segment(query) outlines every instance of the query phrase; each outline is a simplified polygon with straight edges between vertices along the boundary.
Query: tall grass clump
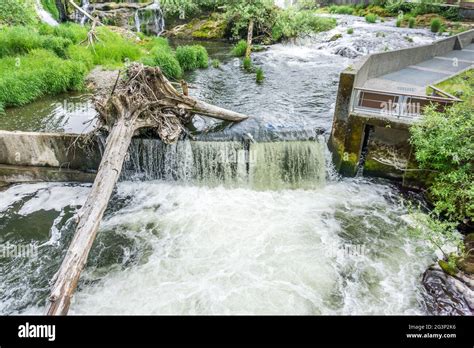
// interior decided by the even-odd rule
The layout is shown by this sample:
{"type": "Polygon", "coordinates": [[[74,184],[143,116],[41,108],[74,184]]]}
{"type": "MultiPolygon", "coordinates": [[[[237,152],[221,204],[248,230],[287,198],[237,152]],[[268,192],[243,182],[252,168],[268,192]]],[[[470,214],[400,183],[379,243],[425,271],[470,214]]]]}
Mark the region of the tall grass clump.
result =
{"type": "Polygon", "coordinates": [[[348,28],[347,31],[347,33],[351,35],[352,34],[354,33],[354,29],[352,28],[348,28]]]}
{"type": "Polygon", "coordinates": [[[371,23],[376,23],[377,19],[377,15],[370,13],[365,16],[365,18],[366,22],[371,23]]]}
{"type": "Polygon", "coordinates": [[[176,57],[183,71],[190,71],[194,70],[198,68],[208,68],[208,54],[206,50],[203,46],[197,45],[190,46],[190,45],[176,47],[176,57]]]}
{"type": "Polygon", "coordinates": [[[157,47],[151,51],[150,55],[142,59],[143,64],[151,66],[158,66],[166,77],[172,79],[178,79],[182,77],[183,71],[178,61],[175,57],[170,49],[164,49],[160,47],[157,47]]]}
{"type": "Polygon", "coordinates": [[[68,39],[75,44],[81,43],[82,41],[86,40],[89,28],[75,23],[67,22],[68,23],[63,23],[57,26],[51,26],[47,24],[40,24],[38,30],[41,35],[51,35],[68,39]]]}
{"type": "Polygon", "coordinates": [[[133,42],[127,39],[105,27],[96,28],[100,41],[90,48],[92,51],[95,65],[103,65],[109,67],[116,67],[121,65],[128,60],[133,61],[139,60],[142,56],[143,53],[140,47],[133,42]]]}
{"type": "Polygon", "coordinates": [[[232,54],[237,57],[241,57],[245,56],[246,51],[247,47],[247,43],[245,40],[241,40],[233,47],[232,52],[232,54]]]}
{"type": "Polygon", "coordinates": [[[414,17],[410,17],[408,21],[408,26],[409,28],[413,28],[415,27],[415,23],[416,21],[414,17]]]}
{"type": "Polygon", "coordinates": [[[36,15],[34,9],[34,0],[0,0],[0,25],[34,25],[37,21],[36,15]]]}
{"type": "Polygon", "coordinates": [[[256,71],[256,82],[260,84],[261,83],[263,83],[264,79],[264,73],[262,69],[261,68],[257,68],[256,71]]]}
{"type": "Polygon", "coordinates": [[[32,51],[26,55],[18,58],[12,57],[7,57],[0,59],[0,102],[4,107],[24,105],[38,98],[48,94],[55,94],[72,90],[80,90],[83,86],[84,78],[87,72],[87,68],[84,64],[79,62],[61,59],[52,52],[42,49],[32,51]]]}
{"type": "Polygon", "coordinates": [[[0,57],[25,54],[32,50],[42,48],[55,52],[58,56],[65,57],[67,48],[72,44],[72,41],[66,38],[49,35],[40,35],[33,27],[15,26],[7,27],[0,29],[0,57]]]}
{"type": "Polygon", "coordinates": [[[437,33],[441,28],[442,24],[442,22],[440,18],[433,18],[430,24],[430,29],[433,33],[437,33]]]}
{"type": "Polygon", "coordinates": [[[250,72],[252,69],[252,63],[251,58],[247,57],[246,56],[243,60],[243,67],[245,70],[250,72]]]}

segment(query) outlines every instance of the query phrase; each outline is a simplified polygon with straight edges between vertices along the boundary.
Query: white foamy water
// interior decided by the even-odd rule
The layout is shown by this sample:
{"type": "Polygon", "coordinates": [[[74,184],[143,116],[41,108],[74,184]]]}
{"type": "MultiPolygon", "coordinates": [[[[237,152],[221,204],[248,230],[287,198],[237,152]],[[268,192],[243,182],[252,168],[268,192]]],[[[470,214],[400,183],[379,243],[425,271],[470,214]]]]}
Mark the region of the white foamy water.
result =
{"type": "Polygon", "coordinates": [[[205,188],[158,182],[137,183],[125,182],[118,186],[118,197],[133,197],[127,206],[106,219],[101,227],[102,233],[121,234],[140,241],[141,248],[146,246],[150,251],[138,264],[126,269],[113,270],[106,274],[90,269],[85,276],[88,281],[100,279],[98,283],[84,287],[76,295],[71,310],[74,314],[98,313],[105,314],[237,314],[414,314],[423,312],[419,291],[419,277],[430,260],[415,251],[416,243],[407,238],[405,225],[399,217],[402,208],[386,199],[394,193],[387,187],[360,182],[348,181],[328,184],[324,189],[307,191],[297,190],[257,192],[245,189],[205,188]],[[364,253],[347,254],[341,249],[350,245],[363,245],[364,253]]]}

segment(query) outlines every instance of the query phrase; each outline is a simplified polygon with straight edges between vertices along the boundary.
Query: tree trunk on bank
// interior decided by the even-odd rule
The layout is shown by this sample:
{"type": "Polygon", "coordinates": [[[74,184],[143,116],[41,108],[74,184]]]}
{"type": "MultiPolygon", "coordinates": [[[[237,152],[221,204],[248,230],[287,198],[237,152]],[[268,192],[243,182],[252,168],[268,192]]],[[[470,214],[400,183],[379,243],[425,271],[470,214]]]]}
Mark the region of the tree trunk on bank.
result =
{"type": "Polygon", "coordinates": [[[247,44],[245,56],[246,58],[250,58],[252,46],[253,32],[254,23],[253,19],[251,19],[248,26],[247,39],[247,44]]]}

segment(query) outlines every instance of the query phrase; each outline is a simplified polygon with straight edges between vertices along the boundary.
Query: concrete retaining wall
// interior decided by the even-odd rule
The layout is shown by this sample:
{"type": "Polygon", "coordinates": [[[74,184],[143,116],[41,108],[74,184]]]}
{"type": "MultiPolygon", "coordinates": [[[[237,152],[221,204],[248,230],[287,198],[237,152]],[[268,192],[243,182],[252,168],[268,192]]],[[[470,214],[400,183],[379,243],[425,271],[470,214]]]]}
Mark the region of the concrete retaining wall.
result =
{"type": "Polygon", "coordinates": [[[443,55],[455,49],[461,49],[474,41],[474,29],[461,34],[437,41],[431,44],[392,51],[373,54],[354,66],[352,69],[356,74],[355,87],[360,87],[369,79],[403,69],[407,66],[412,65],[431,59],[436,56],[443,55]]]}

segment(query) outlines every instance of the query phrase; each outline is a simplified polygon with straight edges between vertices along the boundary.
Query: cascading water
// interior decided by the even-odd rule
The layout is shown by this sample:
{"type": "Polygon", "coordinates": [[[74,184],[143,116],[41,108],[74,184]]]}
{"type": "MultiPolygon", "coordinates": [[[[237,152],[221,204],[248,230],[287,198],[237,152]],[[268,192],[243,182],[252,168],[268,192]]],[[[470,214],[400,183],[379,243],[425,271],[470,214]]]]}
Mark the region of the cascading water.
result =
{"type": "Polygon", "coordinates": [[[164,31],[165,25],[164,17],[158,0],[154,0],[153,3],[143,8],[138,9],[135,13],[134,18],[135,24],[135,28],[137,32],[144,32],[148,34],[159,35],[164,31]]]}
{"type": "MultiPolygon", "coordinates": [[[[82,26],[83,25],[87,22],[88,18],[87,16],[82,13],[81,14],[78,10],[78,16],[79,22],[82,26]]],[[[90,1],[88,0],[82,0],[81,3],[81,7],[84,11],[88,12],[90,8],[90,1]]]]}
{"type": "Polygon", "coordinates": [[[38,15],[41,21],[48,24],[53,26],[57,26],[59,24],[52,16],[49,12],[44,9],[42,5],[40,0],[36,0],[35,4],[35,8],[38,15]]]}
{"type": "Polygon", "coordinates": [[[322,185],[326,175],[325,171],[324,138],[312,141],[295,141],[256,143],[249,143],[222,141],[182,141],[172,145],[166,145],[155,139],[136,139],[132,142],[122,175],[122,179],[170,180],[209,186],[218,186],[223,184],[229,187],[246,187],[260,190],[294,188],[314,188],[322,185]]]}

